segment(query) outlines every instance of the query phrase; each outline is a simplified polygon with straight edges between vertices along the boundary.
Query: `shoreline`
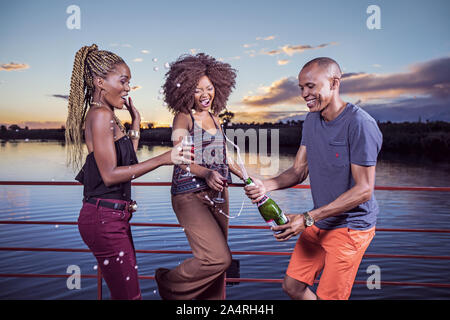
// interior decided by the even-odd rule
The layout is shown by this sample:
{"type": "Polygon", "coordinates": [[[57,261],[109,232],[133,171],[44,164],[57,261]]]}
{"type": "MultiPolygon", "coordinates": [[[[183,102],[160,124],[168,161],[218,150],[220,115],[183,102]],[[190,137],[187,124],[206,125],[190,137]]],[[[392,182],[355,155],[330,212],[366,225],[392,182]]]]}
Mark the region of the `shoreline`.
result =
{"type": "MultiPolygon", "coordinates": [[[[397,162],[405,164],[411,163],[412,164],[423,163],[424,165],[439,164],[448,164],[448,157],[428,157],[424,154],[404,153],[398,152],[386,151],[382,149],[378,157],[378,160],[385,161],[397,162]]],[[[48,139],[0,139],[0,144],[11,143],[35,142],[44,143],[50,142],[59,143],[63,146],[65,145],[64,140],[48,139]]],[[[295,146],[283,146],[279,148],[279,155],[287,155],[294,156],[299,149],[295,146]]],[[[160,146],[171,147],[172,145],[170,141],[170,143],[162,142],[139,142],[138,150],[145,146],[150,147],[160,146]]],[[[267,152],[267,156],[271,156],[271,152],[267,152]]]]}
{"type": "MultiPolygon", "coordinates": [[[[383,145],[380,154],[381,159],[397,155],[402,157],[411,157],[436,161],[447,161],[450,157],[450,122],[440,122],[392,123],[378,123],[383,136],[383,145]]],[[[241,139],[245,139],[246,151],[250,145],[258,147],[260,139],[265,139],[269,154],[272,135],[279,141],[278,145],[280,153],[295,154],[301,141],[302,122],[294,122],[290,124],[232,124],[225,127],[225,131],[231,140],[238,140],[237,136],[241,139]]],[[[64,145],[65,137],[65,129],[26,129],[4,130],[0,131],[0,141],[38,141],[42,142],[53,141],[61,141],[64,145]]],[[[160,127],[162,128],[141,129],[140,145],[154,146],[159,145],[172,146],[171,135],[173,130],[169,127],[160,127]]]]}

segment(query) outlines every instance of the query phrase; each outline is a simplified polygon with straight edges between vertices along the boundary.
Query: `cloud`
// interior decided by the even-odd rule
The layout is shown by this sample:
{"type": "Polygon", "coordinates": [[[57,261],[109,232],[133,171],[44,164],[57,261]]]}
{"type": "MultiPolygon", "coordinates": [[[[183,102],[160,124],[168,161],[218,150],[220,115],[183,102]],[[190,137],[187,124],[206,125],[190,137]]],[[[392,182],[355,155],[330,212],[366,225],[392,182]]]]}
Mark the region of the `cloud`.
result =
{"type": "Polygon", "coordinates": [[[416,122],[420,119],[422,121],[446,121],[450,122],[450,99],[435,99],[431,97],[425,97],[421,98],[411,98],[394,100],[387,103],[379,104],[361,104],[360,106],[372,116],[375,120],[382,122],[390,121],[395,122],[406,122],[404,121],[416,122]]]}
{"type": "Polygon", "coordinates": [[[363,76],[367,75],[366,73],[362,72],[354,72],[350,73],[346,73],[342,74],[341,78],[343,79],[352,77],[363,76]]]}
{"type": "Polygon", "coordinates": [[[234,112],[235,115],[233,119],[234,124],[239,122],[248,123],[254,122],[258,123],[271,122],[276,123],[274,122],[282,121],[284,122],[292,120],[304,120],[305,114],[306,116],[307,111],[303,111],[299,110],[300,111],[269,111],[247,112],[234,112]]]}
{"type": "Polygon", "coordinates": [[[298,80],[294,77],[290,77],[288,78],[283,78],[274,82],[268,87],[263,87],[264,94],[255,96],[245,96],[242,101],[243,104],[256,107],[270,106],[272,105],[284,103],[285,104],[300,104],[300,91],[298,85],[298,80]]]}
{"type": "Polygon", "coordinates": [[[281,50],[277,50],[263,51],[263,50],[259,52],[262,54],[269,55],[273,56],[271,55],[277,55],[281,53],[283,51],[281,50]]]}
{"type": "Polygon", "coordinates": [[[291,61],[287,59],[282,59],[277,61],[278,65],[285,65],[289,63],[291,61]]]}
{"type": "Polygon", "coordinates": [[[243,52],[247,54],[248,54],[250,58],[251,57],[255,57],[257,54],[256,50],[250,49],[252,50],[247,50],[243,52]]]}
{"type": "MultiPolygon", "coordinates": [[[[68,100],[69,96],[70,95],[57,94],[53,94],[49,96],[52,96],[50,97],[60,98],[66,100],[68,100]]],[[[143,87],[139,85],[135,85],[135,86],[130,87],[131,91],[135,91],[140,89],[143,87]]]]}
{"type": "Polygon", "coordinates": [[[68,100],[69,96],[68,95],[54,94],[50,96],[53,96],[51,97],[61,98],[63,99],[68,100]]]}
{"type": "Polygon", "coordinates": [[[148,50],[141,50],[141,53],[145,54],[149,54],[151,52],[148,50]]]}
{"type": "Polygon", "coordinates": [[[256,40],[265,40],[263,41],[273,40],[277,37],[273,35],[265,37],[257,37],[256,40]]]}
{"type": "Polygon", "coordinates": [[[10,62],[11,63],[1,64],[0,67],[0,71],[13,71],[22,70],[30,68],[31,67],[27,64],[10,62]]]}
{"type": "Polygon", "coordinates": [[[394,121],[392,122],[425,120],[436,121],[450,121],[450,57],[443,57],[427,61],[415,63],[409,66],[405,72],[392,73],[380,75],[360,72],[344,74],[340,89],[343,95],[355,96],[366,101],[360,105],[378,121],[394,121]]]}
{"type": "Polygon", "coordinates": [[[258,45],[253,43],[251,44],[247,44],[241,45],[245,48],[250,48],[258,45]]]}
{"type": "Polygon", "coordinates": [[[143,60],[143,58],[137,58],[133,59],[133,62],[142,62],[143,60]]]}
{"type": "Polygon", "coordinates": [[[305,45],[286,45],[277,49],[266,51],[263,50],[259,53],[263,54],[268,55],[274,56],[272,55],[277,55],[283,53],[288,54],[286,55],[291,56],[298,53],[301,53],[307,50],[312,50],[326,47],[328,46],[338,44],[335,42],[331,42],[329,43],[321,44],[317,46],[305,45]]]}
{"type": "Polygon", "coordinates": [[[430,95],[436,97],[450,97],[450,57],[445,57],[424,62],[417,63],[410,66],[407,72],[386,74],[384,75],[360,73],[352,73],[345,75],[341,85],[341,93],[351,95],[366,95],[387,98],[398,97],[405,94],[414,95],[430,95]]]}
{"type": "MultiPolygon", "coordinates": [[[[441,100],[450,100],[450,57],[441,58],[414,64],[409,67],[407,72],[381,75],[361,72],[345,73],[341,82],[340,91],[343,95],[355,96],[366,103],[371,102],[374,107],[382,98],[384,103],[390,104],[390,107],[394,107],[399,99],[412,98],[414,95],[422,97],[428,97],[427,105],[443,108],[446,105],[441,103],[441,100]]],[[[300,92],[297,78],[293,77],[283,78],[273,82],[269,87],[262,87],[262,94],[250,96],[244,96],[241,102],[247,106],[258,107],[268,107],[283,104],[302,104],[303,100],[300,96],[300,92]]],[[[447,110],[450,104],[446,103],[447,110]]],[[[416,98],[415,102],[420,101],[416,98]]]]}

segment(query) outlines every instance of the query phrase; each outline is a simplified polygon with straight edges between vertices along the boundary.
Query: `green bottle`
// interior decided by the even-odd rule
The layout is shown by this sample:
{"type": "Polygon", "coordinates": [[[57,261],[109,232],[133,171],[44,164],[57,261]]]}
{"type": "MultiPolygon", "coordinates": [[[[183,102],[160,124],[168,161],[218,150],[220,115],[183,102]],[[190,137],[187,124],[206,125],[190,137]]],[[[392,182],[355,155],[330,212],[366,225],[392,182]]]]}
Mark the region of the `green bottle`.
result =
{"type": "MultiPolygon", "coordinates": [[[[272,199],[265,194],[260,201],[257,202],[258,209],[261,215],[266,222],[272,227],[285,224],[288,222],[288,219],[273,199],[272,199]]],[[[254,183],[249,176],[244,182],[248,185],[254,185],[254,183]]]]}

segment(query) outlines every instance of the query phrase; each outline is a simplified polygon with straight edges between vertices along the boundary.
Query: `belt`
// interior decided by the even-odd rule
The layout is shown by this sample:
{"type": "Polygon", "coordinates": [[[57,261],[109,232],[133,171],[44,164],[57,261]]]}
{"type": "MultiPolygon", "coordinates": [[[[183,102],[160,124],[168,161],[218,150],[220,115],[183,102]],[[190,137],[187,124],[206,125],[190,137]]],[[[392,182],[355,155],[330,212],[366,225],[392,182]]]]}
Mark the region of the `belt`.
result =
{"type": "Polygon", "coordinates": [[[137,205],[135,201],[131,201],[128,205],[128,203],[116,203],[105,200],[99,200],[97,198],[89,198],[85,199],[85,202],[96,205],[98,200],[98,204],[100,206],[122,211],[124,210],[128,210],[129,212],[133,212],[137,210],[137,205]]]}

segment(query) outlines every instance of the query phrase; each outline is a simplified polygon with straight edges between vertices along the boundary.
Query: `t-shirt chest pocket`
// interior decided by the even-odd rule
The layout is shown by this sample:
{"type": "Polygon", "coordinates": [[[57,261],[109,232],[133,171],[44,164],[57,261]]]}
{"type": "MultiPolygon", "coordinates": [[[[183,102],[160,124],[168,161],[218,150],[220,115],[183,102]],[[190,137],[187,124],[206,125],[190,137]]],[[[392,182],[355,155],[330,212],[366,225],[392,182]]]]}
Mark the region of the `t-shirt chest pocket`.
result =
{"type": "Polygon", "coordinates": [[[348,145],[346,141],[341,141],[333,140],[329,142],[328,155],[327,159],[330,163],[332,165],[336,167],[345,167],[349,165],[349,156],[348,145]]]}

